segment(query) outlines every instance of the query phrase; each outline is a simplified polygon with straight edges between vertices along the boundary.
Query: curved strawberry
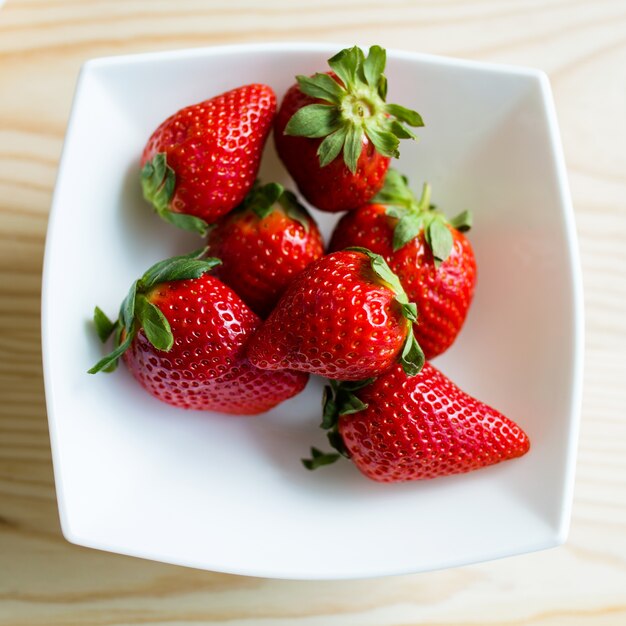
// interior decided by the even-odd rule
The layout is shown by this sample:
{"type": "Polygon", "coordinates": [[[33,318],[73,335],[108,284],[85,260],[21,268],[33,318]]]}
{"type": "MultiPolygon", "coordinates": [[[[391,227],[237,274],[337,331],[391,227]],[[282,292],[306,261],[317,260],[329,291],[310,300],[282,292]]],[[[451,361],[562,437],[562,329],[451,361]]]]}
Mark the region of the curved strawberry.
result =
{"type": "Polygon", "coordinates": [[[175,226],[205,234],[207,225],[240,204],[255,182],[264,145],[271,128],[276,106],[275,94],[268,85],[252,84],[237,88],[203,102],[183,108],[164,121],[153,133],[144,149],[141,161],[141,179],[144,197],[151,203],[162,218],[175,226]]]}
{"type": "Polygon", "coordinates": [[[399,359],[409,374],[416,374],[424,362],[423,355],[413,336],[411,323],[418,317],[415,305],[409,302],[398,280],[381,257],[367,250],[355,248],[327,255],[310,265],[292,281],[269,317],[251,339],[248,348],[248,356],[251,362],[259,368],[272,370],[289,369],[318,374],[332,379],[357,380],[380,374],[399,359]]]}
{"type": "Polygon", "coordinates": [[[397,365],[375,380],[352,383],[332,383],[327,389],[322,427],[329,430],[329,441],[340,453],[326,454],[312,448],[312,458],[302,461],[309,470],[331,463],[342,454],[349,457],[365,476],[378,482],[394,482],[426,479],[467,472],[524,455],[530,448],[529,438],[519,426],[496,410],[465,393],[437,369],[427,362],[418,376],[410,377],[397,365]]]}
{"type": "Polygon", "coordinates": [[[423,126],[423,121],[418,113],[398,105],[386,103],[387,81],[383,73],[386,65],[386,51],[378,46],[371,46],[367,58],[357,46],[342,51],[327,61],[333,71],[326,73],[318,73],[311,77],[297,76],[297,83],[287,91],[277,114],[274,129],[275,144],[279,156],[306,199],[320,210],[335,212],[353,209],[368,201],[381,188],[390,158],[399,156],[398,148],[400,139],[416,137],[406,126],[423,126]]]}
{"type": "Polygon", "coordinates": [[[363,246],[384,257],[390,267],[398,276],[410,300],[416,302],[420,315],[419,323],[415,324],[414,331],[427,359],[431,359],[447,350],[455,340],[463,325],[472,300],[476,281],[476,263],[471,244],[463,233],[470,228],[471,216],[467,211],[449,221],[430,204],[430,185],[425,185],[422,198],[418,201],[409,188],[405,177],[390,168],[384,187],[373,201],[343,216],[336,226],[329,246],[329,250],[339,250],[351,246],[363,246]]]}
{"type": "Polygon", "coordinates": [[[206,248],[189,255],[168,259],[152,266],[140,280],[134,282],[121,308],[118,320],[114,324],[96,307],[94,319],[99,336],[104,341],[115,332],[116,348],[88,372],[112,371],[121,356],[134,377],[153,396],[176,407],[240,414],[253,414],[265,411],[302,390],[308,377],[298,372],[271,372],[260,370],[249,363],[244,354],[247,340],[260,324],[259,319],[232,290],[208,272],[220,262],[216,259],[201,259],[206,248]]]}
{"type": "Polygon", "coordinates": [[[220,258],[223,263],[215,269],[215,275],[228,285],[262,318],[267,318],[288,284],[306,267],[325,253],[322,238],[314,220],[298,202],[293,194],[275,182],[253,189],[239,208],[219,219],[209,230],[208,245],[210,255],[220,258]]]}

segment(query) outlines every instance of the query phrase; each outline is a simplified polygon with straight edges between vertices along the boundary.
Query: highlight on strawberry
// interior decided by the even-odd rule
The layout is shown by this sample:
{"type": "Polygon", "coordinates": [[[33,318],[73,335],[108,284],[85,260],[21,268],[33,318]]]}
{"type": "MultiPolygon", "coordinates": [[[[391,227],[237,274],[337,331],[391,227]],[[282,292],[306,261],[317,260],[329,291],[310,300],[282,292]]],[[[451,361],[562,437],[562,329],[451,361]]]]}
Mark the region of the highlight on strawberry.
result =
{"type": "Polygon", "coordinates": [[[381,482],[397,482],[428,479],[471,471],[524,455],[530,448],[529,438],[518,425],[494,409],[464,392],[431,364],[426,363],[418,375],[409,378],[398,364],[378,378],[355,382],[330,382],[325,391],[322,426],[336,452],[327,453],[311,448],[311,458],[302,460],[308,470],[333,463],[342,456],[348,457],[367,478],[381,482]]]}
{"type": "Polygon", "coordinates": [[[268,318],[252,338],[248,346],[248,356],[251,362],[259,368],[271,370],[289,369],[311,373],[338,380],[359,380],[381,374],[398,360],[409,375],[417,374],[424,364],[424,355],[413,334],[413,326],[418,314],[415,304],[410,302],[399,281],[382,257],[362,248],[351,248],[328,255],[311,264],[292,281],[268,318]]]}
{"type": "Polygon", "coordinates": [[[448,350],[463,327],[473,296],[476,282],[476,263],[472,247],[465,235],[472,225],[472,214],[467,210],[449,220],[431,202],[431,186],[425,183],[419,200],[409,187],[407,178],[394,169],[389,169],[382,189],[372,200],[342,217],[334,228],[329,248],[332,252],[350,246],[363,246],[384,257],[392,270],[396,273],[410,300],[416,302],[420,315],[420,322],[413,330],[428,360],[448,350]]]}
{"type": "Polygon", "coordinates": [[[114,371],[121,357],[135,379],[155,398],[177,407],[235,414],[258,414],[301,392],[309,376],[299,372],[270,372],[257,369],[245,357],[246,343],[261,321],[231,289],[209,273],[220,261],[214,258],[204,258],[205,248],[192,253],[167,259],[150,267],[139,280],[134,281],[120,308],[118,319],[113,323],[97,306],[94,313],[95,328],[103,344],[114,334],[115,348],[90,369],[89,373],[114,371]]]}
{"type": "Polygon", "coordinates": [[[324,255],[324,244],[317,225],[311,216],[297,200],[294,194],[276,182],[263,185],[258,183],[239,207],[221,218],[209,227],[208,253],[221,259],[222,263],[215,268],[214,274],[233,289],[260,317],[267,318],[291,280],[309,265],[324,255]]]}
{"type": "Polygon", "coordinates": [[[375,45],[369,48],[367,58],[359,47],[344,49],[327,61],[332,71],[311,76],[296,76],[297,82],[286,92],[277,114],[274,129],[274,139],[279,156],[305,198],[318,209],[335,212],[353,209],[370,200],[381,187],[391,158],[398,157],[400,140],[417,138],[410,127],[423,127],[423,121],[419,113],[397,104],[387,103],[387,79],[384,73],[386,62],[386,50],[375,45]]]}
{"type": "Polygon", "coordinates": [[[200,103],[183,108],[165,120],[153,133],[145,146],[141,160],[141,181],[144,198],[151,203],[159,216],[172,225],[205,235],[209,224],[241,203],[256,179],[265,142],[271,129],[276,107],[276,96],[268,85],[252,84],[240,87],[200,103]]]}

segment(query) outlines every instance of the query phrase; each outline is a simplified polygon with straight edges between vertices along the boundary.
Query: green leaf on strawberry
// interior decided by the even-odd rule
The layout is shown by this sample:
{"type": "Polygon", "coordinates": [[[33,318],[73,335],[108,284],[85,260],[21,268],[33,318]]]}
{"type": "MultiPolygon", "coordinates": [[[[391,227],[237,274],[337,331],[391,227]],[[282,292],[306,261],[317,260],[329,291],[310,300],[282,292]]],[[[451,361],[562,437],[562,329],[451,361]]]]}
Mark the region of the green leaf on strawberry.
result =
{"type": "Polygon", "coordinates": [[[387,215],[398,218],[399,220],[394,230],[392,243],[394,252],[401,248],[416,237],[424,228],[424,221],[421,215],[407,212],[399,213],[396,211],[387,211],[387,215]]]}
{"type": "Polygon", "coordinates": [[[208,249],[204,247],[185,255],[181,255],[166,259],[155,264],[146,271],[138,283],[139,288],[143,291],[147,291],[159,283],[180,280],[197,278],[222,262],[218,259],[212,258],[202,258],[208,249]]]}
{"type": "Polygon", "coordinates": [[[372,202],[388,205],[390,209],[398,207],[411,208],[416,202],[415,196],[409,186],[407,177],[403,175],[396,169],[391,168],[387,171],[383,187],[374,197],[372,202]]]}
{"type": "Polygon", "coordinates": [[[432,251],[434,259],[435,265],[437,267],[448,258],[453,246],[453,240],[450,231],[443,220],[439,219],[433,219],[429,224],[425,232],[425,238],[432,251]]]}
{"type": "Polygon", "coordinates": [[[291,117],[284,130],[284,134],[312,138],[324,138],[318,149],[320,166],[325,167],[342,153],[345,164],[351,172],[355,174],[365,138],[373,144],[378,153],[386,157],[399,157],[399,139],[416,138],[407,126],[418,127],[425,125],[419,113],[396,104],[386,103],[387,81],[384,72],[386,64],[386,51],[378,45],[370,46],[367,58],[359,47],[355,46],[341,51],[327,61],[338,80],[327,73],[318,73],[311,77],[297,76],[299,88],[304,94],[324,102],[310,104],[301,108],[291,117]]]}
{"type": "Polygon", "coordinates": [[[298,81],[302,90],[312,97],[334,103],[340,98],[343,92],[343,88],[328,74],[316,74],[315,77],[299,76],[298,81]]]}
{"type": "Polygon", "coordinates": [[[141,325],[150,343],[156,348],[163,351],[170,351],[174,343],[174,338],[169,323],[159,308],[147,300],[145,296],[142,295],[137,298],[138,318],[141,322],[141,325]]]}
{"type": "Polygon", "coordinates": [[[320,161],[320,166],[323,167],[329,164],[338,156],[342,149],[347,136],[348,128],[344,127],[340,127],[329,135],[327,135],[321,143],[318,149],[318,154],[320,161]]]}
{"type": "Polygon", "coordinates": [[[426,361],[425,356],[413,333],[412,332],[404,345],[403,351],[400,360],[403,369],[408,376],[415,376],[421,371],[426,361]]]}
{"type": "Polygon", "coordinates": [[[146,162],[141,172],[141,184],[144,198],[153,205],[159,216],[176,227],[198,233],[205,237],[208,227],[207,222],[195,216],[171,211],[169,205],[174,193],[176,182],[176,176],[174,171],[167,163],[166,153],[159,152],[151,160],[146,162]]]}
{"type": "Polygon", "coordinates": [[[377,88],[384,71],[386,64],[386,50],[378,46],[372,46],[367,57],[362,64],[364,76],[369,86],[373,88],[377,88]]]}
{"type": "Polygon", "coordinates": [[[128,293],[121,306],[119,321],[121,326],[127,334],[130,333],[133,325],[136,298],[138,281],[136,279],[132,284],[128,293]]]}
{"type": "Polygon", "coordinates": [[[383,257],[365,248],[351,247],[346,249],[362,252],[369,257],[372,269],[377,276],[389,286],[395,294],[395,298],[401,308],[402,313],[408,323],[408,329],[407,336],[400,359],[403,368],[408,375],[412,376],[418,374],[425,362],[425,356],[413,333],[413,322],[417,322],[418,312],[415,303],[409,302],[408,297],[397,276],[390,268],[383,257]]]}
{"type": "Polygon", "coordinates": [[[325,386],[323,391],[322,406],[323,410],[321,427],[325,429],[329,429],[335,424],[338,412],[337,406],[335,400],[337,382],[331,380],[329,385],[325,386]]]}
{"type": "Polygon", "coordinates": [[[417,321],[417,305],[412,302],[400,302],[404,317],[410,321],[415,322],[417,321]]]}
{"type": "Polygon", "coordinates": [[[375,378],[369,378],[361,381],[339,381],[329,380],[330,385],[325,386],[322,404],[323,410],[323,416],[320,428],[326,431],[330,445],[338,452],[334,453],[324,453],[316,448],[311,448],[311,459],[302,459],[303,465],[310,470],[333,463],[342,456],[349,458],[348,452],[338,431],[339,417],[354,414],[367,409],[368,405],[361,400],[354,392],[367,386],[373,382],[375,378]]]}
{"type": "Polygon", "coordinates": [[[105,343],[113,332],[114,332],[117,326],[117,322],[113,323],[100,308],[96,306],[94,310],[94,314],[93,318],[95,329],[101,342],[105,343]]]}
{"type": "Polygon", "coordinates": [[[113,371],[117,366],[118,360],[122,355],[130,346],[134,337],[134,333],[127,334],[123,342],[117,345],[117,347],[110,353],[97,362],[92,368],[88,370],[88,373],[93,374],[102,371],[104,371],[108,373],[113,371]]]}
{"type": "Polygon", "coordinates": [[[336,424],[339,416],[355,413],[368,407],[353,393],[373,382],[374,378],[369,378],[361,381],[339,381],[329,380],[329,385],[325,386],[323,398],[323,418],[320,427],[327,430],[332,429],[336,424]]]}
{"type": "Polygon", "coordinates": [[[464,211],[451,220],[447,220],[445,216],[431,204],[431,188],[428,182],[424,184],[421,196],[418,200],[409,187],[407,178],[394,169],[389,169],[383,187],[373,199],[374,203],[385,205],[387,215],[398,220],[394,228],[392,245],[394,253],[410,242],[423,232],[425,240],[432,252],[436,269],[446,260],[452,251],[453,241],[450,226],[462,232],[469,230],[472,224],[472,215],[470,211],[464,211]]]}
{"type": "Polygon", "coordinates": [[[465,210],[450,220],[449,221],[450,225],[456,229],[461,232],[469,231],[473,224],[472,212],[465,210]]]}
{"type": "Polygon", "coordinates": [[[339,128],[339,121],[336,109],[330,105],[320,104],[311,104],[299,110],[290,120],[285,129],[285,134],[299,135],[311,138],[321,138],[333,132],[339,128]]]}
{"type": "Polygon", "coordinates": [[[262,220],[270,214],[281,196],[284,192],[284,187],[278,183],[269,183],[261,186],[257,180],[252,190],[248,195],[244,201],[244,207],[249,208],[262,220]]]}
{"type": "Polygon", "coordinates": [[[340,454],[336,453],[325,453],[314,447],[311,447],[311,459],[302,459],[302,463],[306,469],[314,470],[322,466],[331,464],[340,458],[340,454]]]}
{"type": "Polygon", "coordinates": [[[255,185],[242,204],[237,210],[243,210],[247,209],[251,210],[262,220],[272,213],[277,207],[281,208],[287,216],[302,225],[307,233],[309,229],[310,218],[306,210],[298,201],[295,195],[290,191],[285,189],[281,184],[272,182],[262,185],[257,180],[255,185]]]}
{"type": "Polygon", "coordinates": [[[150,301],[150,292],[159,284],[173,281],[194,279],[209,271],[221,262],[217,258],[202,258],[206,251],[206,247],[185,255],[177,256],[157,263],[150,267],[139,280],[133,282],[120,308],[119,317],[116,322],[111,322],[98,306],[94,310],[94,324],[98,335],[102,341],[106,341],[113,331],[116,330],[116,346],[113,351],[95,364],[87,373],[95,374],[100,371],[110,372],[114,370],[120,357],[130,346],[137,332],[143,329],[149,342],[158,350],[167,351],[171,350],[174,340],[169,323],[159,308],[150,301]]]}

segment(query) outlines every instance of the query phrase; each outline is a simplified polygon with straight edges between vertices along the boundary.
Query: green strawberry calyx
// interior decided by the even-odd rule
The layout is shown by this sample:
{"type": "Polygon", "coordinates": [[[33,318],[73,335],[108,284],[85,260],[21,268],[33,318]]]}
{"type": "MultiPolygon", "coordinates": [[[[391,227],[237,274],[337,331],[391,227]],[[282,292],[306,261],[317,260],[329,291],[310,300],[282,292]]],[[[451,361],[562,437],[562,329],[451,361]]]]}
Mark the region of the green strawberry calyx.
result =
{"type": "Polygon", "coordinates": [[[281,184],[273,182],[265,184],[261,184],[257,179],[252,189],[248,194],[240,206],[240,210],[251,210],[261,221],[275,210],[281,210],[291,219],[299,223],[308,232],[311,218],[306,210],[298,201],[294,193],[286,189],[281,184]]]}
{"type": "Polygon", "coordinates": [[[468,231],[472,225],[472,214],[468,211],[464,211],[453,218],[449,221],[431,202],[431,188],[429,183],[424,184],[421,197],[417,198],[409,187],[407,178],[391,167],[387,173],[383,187],[370,202],[385,205],[387,215],[398,220],[394,229],[392,245],[394,252],[400,249],[423,232],[426,243],[432,251],[435,267],[438,268],[449,256],[453,247],[453,240],[450,227],[462,232],[468,231]]]}
{"type": "Polygon", "coordinates": [[[115,337],[115,348],[91,368],[87,373],[94,374],[101,371],[110,372],[116,369],[119,359],[130,346],[138,331],[142,329],[150,343],[157,349],[168,352],[173,347],[174,338],[168,321],[160,309],[149,300],[149,292],[161,283],[198,278],[222,262],[217,258],[203,258],[207,250],[206,246],[189,254],[173,257],[159,262],[150,267],[140,279],[134,281],[120,308],[118,318],[115,322],[111,321],[99,307],[95,307],[93,320],[96,332],[102,343],[106,342],[113,333],[115,337]]]}
{"type": "Polygon", "coordinates": [[[392,271],[383,257],[365,248],[359,247],[350,247],[345,250],[359,252],[367,255],[371,264],[371,268],[376,275],[395,295],[395,299],[400,306],[402,314],[407,320],[407,336],[399,360],[405,373],[409,376],[417,375],[421,370],[425,362],[425,356],[413,333],[413,323],[418,321],[418,313],[416,304],[410,301],[396,274],[392,271]]]}
{"type": "Polygon", "coordinates": [[[368,405],[362,402],[354,392],[365,387],[374,381],[374,377],[361,381],[352,381],[346,382],[329,380],[329,385],[324,386],[324,393],[322,403],[323,415],[320,427],[325,430],[330,444],[337,452],[325,453],[314,447],[311,447],[311,458],[301,460],[303,465],[310,470],[333,463],[342,456],[349,459],[349,453],[338,430],[339,417],[347,415],[366,409],[368,405]]]}
{"type": "Polygon", "coordinates": [[[159,216],[167,222],[179,228],[197,233],[203,236],[207,234],[208,226],[207,222],[195,216],[173,211],[169,208],[173,197],[176,184],[176,175],[172,167],[168,165],[166,153],[160,151],[152,159],[147,161],[141,171],[141,182],[144,199],[151,203],[159,216]]]}
{"type": "Polygon", "coordinates": [[[305,94],[323,102],[304,106],[291,117],[284,130],[284,134],[312,138],[323,138],[317,151],[321,168],[328,165],[343,151],[343,160],[352,174],[356,173],[358,161],[362,151],[365,136],[373,144],[377,152],[386,157],[399,157],[399,139],[416,139],[415,135],[408,127],[422,127],[424,123],[419,113],[396,104],[386,103],[387,81],[384,72],[386,61],[386,50],[374,44],[369,50],[367,58],[358,46],[342,50],[327,61],[335,77],[328,73],[317,73],[311,77],[300,75],[296,77],[300,90],[305,94]]]}

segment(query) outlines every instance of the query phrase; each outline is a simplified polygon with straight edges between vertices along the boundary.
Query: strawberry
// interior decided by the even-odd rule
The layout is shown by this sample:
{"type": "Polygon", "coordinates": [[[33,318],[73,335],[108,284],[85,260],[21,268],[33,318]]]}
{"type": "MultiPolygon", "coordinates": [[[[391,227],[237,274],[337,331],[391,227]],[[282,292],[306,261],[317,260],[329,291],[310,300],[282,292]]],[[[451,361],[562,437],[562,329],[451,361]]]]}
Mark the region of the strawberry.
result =
{"type": "Polygon", "coordinates": [[[262,318],[266,318],[274,307],[288,283],[308,265],[322,256],[324,249],[322,238],[315,222],[292,194],[276,182],[254,188],[239,208],[223,217],[210,227],[208,240],[209,254],[221,259],[222,264],[216,267],[215,275],[228,285],[262,318]]]}
{"type": "MultiPolygon", "coordinates": [[[[465,393],[428,362],[417,376],[410,377],[397,365],[375,380],[352,383],[332,383],[327,387],[322,427],[328,430],[329,440],[341,453],[349,457],[366,477],[379,482],[394,482],[425,479],[467,472],[523,455],[530,449],[529,439],[520,427],[499,412],[465,393]]],[[[312,458],[302,461],[309,470],[331,463],[341,456],[335,453],[326,454],[312,448],[312,458]]]]}
{"type": "Polygon", "coordinates": [[[250,336],[260,324],[260,320],[233,291],[208,272],[220,262],[216,258],[200,259],[206,249],[185,256],[175,257],[155,264],[139,280],[134,282],[121,307],[118,321],[112,323],[98,307],[93,317],[99,337],[104,341],[114,332],[116,337],[116,348],[88,372],[112,371],[121,356],[131,373],[148,392],[157,398],[176,407],[217,411],[236,414],[254,414],[266,411],[302,390],[306,384],[307,375],[295,372],[269,372],[253,367],[245,356],[245,346],[250,336]]]}
{"type": "Polygon", "coordinates": [[[449,221],[430,204],[430,186],[425,184],[422,198],[418,201],[408,187],[407,180],[396,171],[390,168],[383,189],[370,204],[366,204],[342,217],[336,226],[329,246],[330,250],[339,250],[349,246],[363,246],[383,256],[398,277],[410,300],[417,304],[420,317],[413,331],[427,358],[432,359],[450,347],[463,326],[473,296],[476,279],[476,264],[471,244],[463,234],[471,226],[471,215],[466,211],[449,221]]]}
{"type": "Polygon", "coordinates": [[[144,198],[150,202],[162,218],[175,226],[205,234],[207,225],[240,204],[254,183],[259,167],[264,144],[271,128],[276,106],[275,94],[270,87],[260,84],[252,84],[237,88],[203,102],[181,109],[163,122],[154,132],[145,146],[141,160],[141,179],[144,198]]]}
{"type": "Polygon", "coordinates": [[[409,302],[398,280],[381,257],[363,249],[350,249],[323,257],[310,265],[290,283],[276,307],[248,344],[248,356],[251,362],[259,368],[272,370],[289,369],[318,374],[332,379],[358,380],[379,374],[399,359],[409,373],[416,373],[423,363],[423,355],[413,336],[412,323],[417,315],[415,304],[409,302]]]}
{"type": "Polygon", "coordinates": [[[398,157],[399,139],[416,137],[406,126],[424,126],[419,113],[395,104],[386,104],[387,80],[383,73],[386,65],[386,51],[378,46],[372,46],[366,59],[360,48],[355,47],[341,51],[328,61],[332,72],[296,77],[297,81],[286,93],[277,114],[274,127],[274,136],[277,152],[303,195],[311,204],[324,211],[335,212],[353,209],[368,201],[381,188],[391,157],[398,157]]]}

